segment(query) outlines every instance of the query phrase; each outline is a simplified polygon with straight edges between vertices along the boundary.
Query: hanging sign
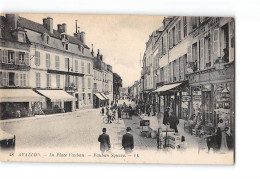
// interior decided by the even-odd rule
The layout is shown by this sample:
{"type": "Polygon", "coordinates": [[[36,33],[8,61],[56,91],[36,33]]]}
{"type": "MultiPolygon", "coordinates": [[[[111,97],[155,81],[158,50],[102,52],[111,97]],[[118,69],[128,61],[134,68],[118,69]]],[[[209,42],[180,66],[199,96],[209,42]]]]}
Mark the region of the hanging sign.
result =
{"type": "Polygon", "coordinates": [[[182,96],[181,100],[182,98],[182,102],[187,102],[191,101],[191,96],[189,95],[184,95],[186,96],[182,96]]]}

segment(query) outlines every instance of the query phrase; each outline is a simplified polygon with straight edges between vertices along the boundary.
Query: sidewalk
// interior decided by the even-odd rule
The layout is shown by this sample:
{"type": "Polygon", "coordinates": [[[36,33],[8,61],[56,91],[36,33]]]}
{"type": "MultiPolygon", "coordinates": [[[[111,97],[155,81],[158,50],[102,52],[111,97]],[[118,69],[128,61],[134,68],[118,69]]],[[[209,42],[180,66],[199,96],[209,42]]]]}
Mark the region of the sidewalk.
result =
{"type": "Polygon", "coordinates": [[[90,109],[79,109],[75,111],[71,112],[62,113],[58,113],[45,115],[37,115],[29,117],[13,118],[6,119],[4,120],[0,120],[0,124],[5,123],[16,122],[30,120],[34,120],[38,119],[49,118],[61,116],[67,116],[77,114],[77,113],[88,112],[95,110],[101,110],[98,108],[94,108],[90,109]]]}
{"type": "MultiPolygon", "coordinates": [[[[193,136],[185,131],[184,130],[184,124],[185,120],[181,119],[179,119],[179,125],[177,126],[178,128],[179,134],[185,136],[186,141],[189,148],[197,148],[198,144],[199,138],[195,136],[193,136]]],[[[150,122],[150,130],[155,131],[157,132],[159,127],[161,126],[162,129],[165,130],[170,128],[171,127],[167,125],[167,126],[162,124],[162,120],[160,123],[158,120],[156,116],[152,116],[148,117],[147,115],[142,115],[144,114],[138,116],[143,120],[149,120],[150,122]]]]}

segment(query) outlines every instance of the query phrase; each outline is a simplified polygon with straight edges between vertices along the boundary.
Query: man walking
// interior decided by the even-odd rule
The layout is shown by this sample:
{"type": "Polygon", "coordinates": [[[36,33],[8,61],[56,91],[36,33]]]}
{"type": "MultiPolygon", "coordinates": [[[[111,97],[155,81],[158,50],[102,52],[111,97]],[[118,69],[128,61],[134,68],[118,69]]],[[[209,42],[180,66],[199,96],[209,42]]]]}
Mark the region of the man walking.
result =
{"type": "Polygon", "coordinates": [[[100,142],[100,150],[102,154],[106,151],[110,150],[111,146],[110,143],[110,139],[108,134],[106,134],[106,128],[103,128],[102,130],[103,134],[99,135],[98,141],[100,142]]]}
{"type": "Polygon", "coordinates": [[[134,148],[134,141],[133,136],[134,135],[130,134],[131,128],[129,127],[126,128],[127,133],[123,135],[122,141],[122,145],[124,149],[126,154],[131,153],[133,148],[134,148]]]}

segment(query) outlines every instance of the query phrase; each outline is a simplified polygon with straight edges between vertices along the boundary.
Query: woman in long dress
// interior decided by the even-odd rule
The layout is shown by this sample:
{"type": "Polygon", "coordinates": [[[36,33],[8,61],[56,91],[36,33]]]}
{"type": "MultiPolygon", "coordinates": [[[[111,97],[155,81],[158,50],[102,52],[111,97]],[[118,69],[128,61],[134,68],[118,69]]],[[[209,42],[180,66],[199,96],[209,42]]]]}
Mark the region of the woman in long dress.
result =
{"type": "Polygon", "coordinates": [[[228,148],[226,138],[226,132],[225,128],[226,130],[226,125],[223,120],[224,119],[220,119],[218,126],[220,128],[221,132],[221,140],[220,149],[220,153],[224,153],[228,151],[228,148]]]}

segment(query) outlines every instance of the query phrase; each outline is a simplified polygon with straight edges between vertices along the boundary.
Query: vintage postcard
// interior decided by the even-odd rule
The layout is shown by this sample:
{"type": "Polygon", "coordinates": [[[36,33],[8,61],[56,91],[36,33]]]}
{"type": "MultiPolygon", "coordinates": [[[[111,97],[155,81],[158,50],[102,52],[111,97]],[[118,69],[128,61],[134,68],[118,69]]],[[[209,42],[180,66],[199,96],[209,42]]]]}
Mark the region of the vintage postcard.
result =
{"type": "Polygon", "coordinates": [[[186,164],[219,164],[230,165],[234,164],[235,136],[235,19],[231,17],[175,16],[105,15],[55,14],[25,14],[1,13],[0,19],[0,161],[51,162],[121,163],[186,164]]]}

